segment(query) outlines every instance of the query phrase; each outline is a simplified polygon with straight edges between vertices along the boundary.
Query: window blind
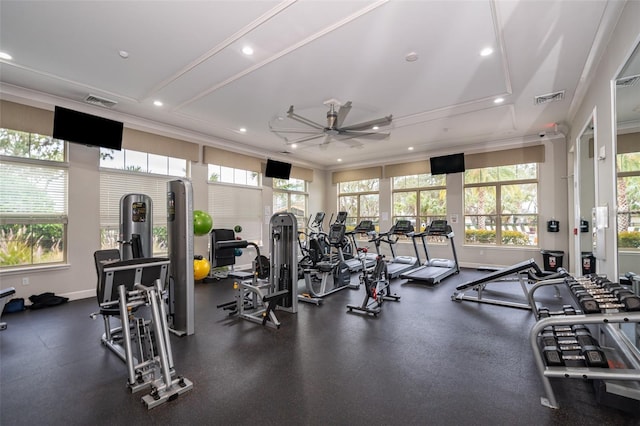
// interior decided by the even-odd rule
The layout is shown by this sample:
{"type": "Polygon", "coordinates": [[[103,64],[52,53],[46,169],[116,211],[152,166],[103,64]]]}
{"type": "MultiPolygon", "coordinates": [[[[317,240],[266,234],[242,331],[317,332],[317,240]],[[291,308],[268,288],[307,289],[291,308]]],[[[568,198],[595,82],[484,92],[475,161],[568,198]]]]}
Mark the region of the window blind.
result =
{"type": "Polygon", "coordinates": [[[262,239],[262,190],[258,188],[248,188],[231,185],[209,184],[208,195],[208,213],[212,216],[214,229],[233,229],[236,225],[240,225],[243,229],[240,235],[243,239],[260,244],[262,239]]]}

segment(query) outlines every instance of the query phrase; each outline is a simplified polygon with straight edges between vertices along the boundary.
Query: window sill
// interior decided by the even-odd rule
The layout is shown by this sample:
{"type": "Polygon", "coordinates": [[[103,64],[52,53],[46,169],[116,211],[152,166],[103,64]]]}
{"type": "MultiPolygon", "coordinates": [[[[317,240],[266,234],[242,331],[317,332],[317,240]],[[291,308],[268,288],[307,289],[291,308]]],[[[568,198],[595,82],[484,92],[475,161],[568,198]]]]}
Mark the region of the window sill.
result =
{"type": "Polygon", "coordinates": [[[22,275],[26,273],[31,273],[46,272],[56,270],[68,269],[72,266],[67,263],[62,264],[42,265],[38,265],[23,267],[18,267],[12,268],[0,269],[0,276],[7,276],[22,275]]]}

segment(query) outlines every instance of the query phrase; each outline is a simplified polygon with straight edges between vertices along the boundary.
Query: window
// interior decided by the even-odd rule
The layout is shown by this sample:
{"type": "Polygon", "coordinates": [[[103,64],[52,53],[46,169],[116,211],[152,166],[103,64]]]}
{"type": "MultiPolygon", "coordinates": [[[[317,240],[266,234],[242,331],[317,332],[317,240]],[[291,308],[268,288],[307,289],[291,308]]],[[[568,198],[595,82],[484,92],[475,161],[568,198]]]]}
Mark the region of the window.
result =
{"type": "Polygon", "coordinates": [[[419,174],[420,175],[401,176],[392,178],[393,204],[393,224],[399,219],[410,220],[416,230],[421,232],[425,230],[427,225],[434,219],[446,219],[446,175],[441,175],[419,174]]]}
{"type": "Polygon", "coordinates": [[[209,182],[231,183],[232,184],[254,186],[259,186],[259,173],[253,171],[233,168],[219,165],[208,164],[208,170],[209,182]]]}
{"type": "Polygon", "coordinates": [[[640,152],[617,154],[617,217],[618,247],[625,250],[640,249],[640,152]]]}
{"type": "Polygon", "coordinates": [[[243,239],[262,245],[262,190],[259,184],[259,173],[253,171],[209,164],[208,169],[208,189],[208,209],[213,221],[213,228],[218,229],[233,229],[238,225],[242,227],[242,232],[238,235],[243,239]]]}
{"type": "Polygon", "coordinates": [[[119,151],[100,148],[100,189],[101,193],[100,202],[101,249],[115,248],[119,250],[120,206],[120,200],[123,195],[131,193],[145,194],[151,198],[153,203],[152,231],[153,247],[153,256],[159,256],[167,254],[167,229],[166,196],[167,190],[166,183],[176,177],[187,177],[188,161],[183,159],[128,150],[119,151]]]}
{"type": "Polygon", "coordinates": [[[353,229],[361,221],[365,219],[372,220],[375,226],[377,231],[379,231],[379,179],[367,179],[358,181],[342,182],[338,184],[338,210],[348,212],[348,218],[346,224],[347,230],[353,229]]]}
{"type": "Polygon", "coordinates": [[[538,241],[537,186],[537,163],[524,164],[472,169],[468,169],[464,174],[465,243],[522,246],[536,246],[538,241]]]}
{"type": "Polygon", "coordinates": [[[5,129],[0,129],[0,268],[28,267],[36,265],[62,263],[66,262],[66,245],[68,202],[68,168],[64,141],[54,139],[48,136],[5,129]]]}
{"type": "Polygon", "coordinates": [[[284,212],[292,213],[296,217],[299,230],[306,226],[308,192],[307,194],[307,182],[301,179],[297,179],[291,178],[288,180],[273,178],[273,213],[284,212]]]}

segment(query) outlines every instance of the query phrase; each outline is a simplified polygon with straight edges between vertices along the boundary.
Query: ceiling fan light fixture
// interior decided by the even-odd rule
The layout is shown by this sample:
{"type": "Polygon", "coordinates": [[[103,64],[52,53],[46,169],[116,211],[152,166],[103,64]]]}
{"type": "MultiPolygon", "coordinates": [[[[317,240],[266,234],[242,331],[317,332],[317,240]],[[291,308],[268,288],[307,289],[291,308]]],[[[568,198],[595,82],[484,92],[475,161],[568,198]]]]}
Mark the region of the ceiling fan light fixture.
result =
{"type": "Polygon", "coordinates": [[[405,56],[405,60],[408,62],[413,62],[417,61],[419,57],[417,53],[415,52],[410,52],[405,56]]]}

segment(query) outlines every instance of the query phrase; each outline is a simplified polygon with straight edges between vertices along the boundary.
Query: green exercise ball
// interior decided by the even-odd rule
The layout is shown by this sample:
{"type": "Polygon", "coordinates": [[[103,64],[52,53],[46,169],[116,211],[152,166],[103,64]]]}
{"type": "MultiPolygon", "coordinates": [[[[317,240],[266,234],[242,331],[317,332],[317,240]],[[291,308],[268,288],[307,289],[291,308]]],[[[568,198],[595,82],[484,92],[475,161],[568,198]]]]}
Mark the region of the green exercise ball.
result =
{"type": "Polygon", "coordinates": [[[207,235],[211,230],[213,225],[211,216],[207,213],[203,211],[199,210],[194,210],[193,215],[193,225],[194,235],[199,236],[207,235]]]}

